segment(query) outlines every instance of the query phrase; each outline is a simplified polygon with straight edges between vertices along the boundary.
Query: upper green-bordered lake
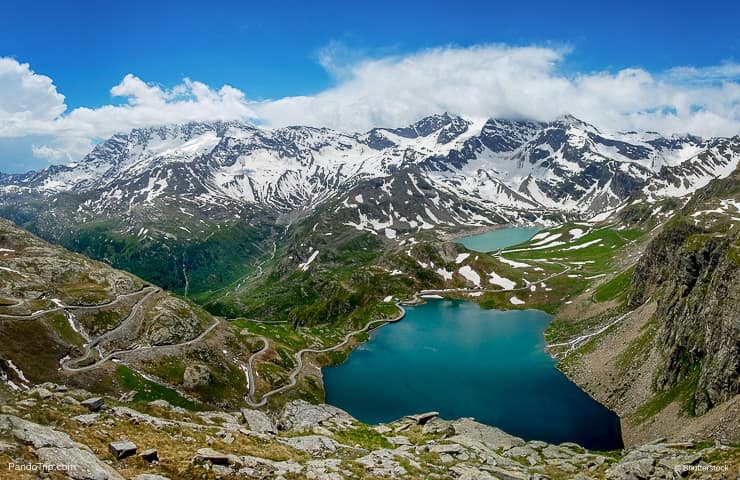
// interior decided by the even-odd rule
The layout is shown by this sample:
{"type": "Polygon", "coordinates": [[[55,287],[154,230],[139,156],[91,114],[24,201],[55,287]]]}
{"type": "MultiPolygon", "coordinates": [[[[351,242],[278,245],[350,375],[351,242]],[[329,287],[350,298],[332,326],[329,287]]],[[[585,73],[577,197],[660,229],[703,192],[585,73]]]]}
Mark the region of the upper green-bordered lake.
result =
{"type": "Polygon", "coordinates": [[[493,230],[485,233],[462,238],[457,240],[467,248],[474,251],[483,252],[490,252],[495,250],[524,242],[533,237],[542,227],[512,227],[493,230]]]}
{"type": "MultiPolygon", "coordinates": [[[[431,300],[424,304],[407,308],[407,316],[401,321],[374,331],[367,342],[351,353],[346,363],[323,370],[327,402],[341,407],[362,421],[373,423],[392,421],[408,414],[435,410],[444,418],[473,417],[480,421],[529,440],[537,439],[555,443],[571,441],[590,449],[616,449],[622,446],[619,418],[580,389],[555,367],[555,362],[545,351],[543,332],[551,317],[538,310],[487,311],[470,301],[431,300]]],[[[528,240],[537,229],[526,232],[506,233],[507,229],[488,232],[499,236],[498,245],[480,244],[483,252],[528,240]],[[500,241],[501,235],[508,237],[508,245],[500,241]]]]}

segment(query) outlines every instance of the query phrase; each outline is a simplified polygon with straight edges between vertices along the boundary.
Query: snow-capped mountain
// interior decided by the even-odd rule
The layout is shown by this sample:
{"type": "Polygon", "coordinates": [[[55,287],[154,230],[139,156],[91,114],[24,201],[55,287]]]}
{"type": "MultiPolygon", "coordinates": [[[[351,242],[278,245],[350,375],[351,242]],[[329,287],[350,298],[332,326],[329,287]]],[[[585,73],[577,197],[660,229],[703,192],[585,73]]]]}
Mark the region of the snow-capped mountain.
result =
{"type": "Polygon", "coordinates": [[[734,169],[740,156],[740,137],[704,139],[688,136],[664,138],[654,133],[629,132],[609,134],[569,115],[548,123],[498,119],[471,119],[445,114],[428,117],[406,128],[377,128],[365,133],[343,133],[323,128],[292,127],[270,130],[243,123],[198,123],[134,130],[103,142],[79,162],[22,175],[0,176],[2,202],[21,202],[27,196],[59,197],[72,195],[79,199],[75,210],[82,220],[101,216],[140,219],[165,206],[187,215],[209,219],[242,217],[257,209],[285,215],[308,210],[335,198],[340,208],[355,209],[359,224],[373,225],[361,204],[383,213],[384,218],[372,220],[396,228],[419,228],[423,225],[453,225],[490,223],[525,218],[536,219],[553,212],[587,216],[615,207],[641,188],[653,196],[684,195],[706,184],[711,178],[725,176],[734,169]]]}

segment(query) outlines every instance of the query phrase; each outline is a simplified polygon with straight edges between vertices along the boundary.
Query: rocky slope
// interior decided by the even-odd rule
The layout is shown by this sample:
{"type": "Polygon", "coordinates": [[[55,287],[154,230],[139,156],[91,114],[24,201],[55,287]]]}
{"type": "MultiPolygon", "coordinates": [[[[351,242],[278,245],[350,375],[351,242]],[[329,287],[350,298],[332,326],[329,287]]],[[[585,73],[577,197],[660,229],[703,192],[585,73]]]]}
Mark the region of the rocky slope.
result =
{"type": "MultiPolygon", "coordinates": [[[[362,424],[342,410],[326,405],[312,405],[300,400],[289,403],[272,417],[256,410],[187,412],[162,401],[132,404],[103,398],[91,398],[88,392],[47,383],[21,396],[0,390],[0,458],[11,466],[38,463],[74,467],[62,472],[49,472],[50,478],[155,480],[192,478],[365,479],[401,478],[418,479],[613,479],[736,478],[740,464],[740,449],[717,442],[657,442],[616,452],[590,452],[574,444],[553,445],[536,441],[528,442],[470,419],[442,420],[433,413],[412,415],[388,424],[374,426],[362,424]]],[[[0,478],[27,479],[38,478],[35,473],[13,469],[0,471],[0,478]]]]}
{"type": "Polygon", "coordinates": [[[57,381],[111,393],[127,391],[135,384],[140,390],[139,397],[164,395],[184,405],[193,405],[203,402],[227,404],[241,401],[246,389],[245,378],[239,358],[249,353],[249,348],[228,323],[214,317],[188,301],[172,296],[132,275],[49,244],[4,220],[0,220],[0,379],[14,390],[24,390],[37,383],[57,381]]]}
{"type": "Polygon", "coordinates": [[[611,327],[561,355],[565,369],[577,383],[621,415],[626,444],[641,442],[660,434],[677,439],[695,437],[740,439],[737,419],[740,414],[740,323],[740,235],[740,174],[737,170],[726,179],[714,181],[699,191],[661,221],[659,217],[639,213],[639,202],[619,213],[618,222],[643,223],[651,232],[626,255],[620,270],[606,279],[594,294],[582,295],[577,301],[581,312],[562,312],[559,321],[567,324],[574,317],[588,318],[601,311],[601,319],[611,327]],[[597,298],[600,290],[611,294],[597,298]]]}

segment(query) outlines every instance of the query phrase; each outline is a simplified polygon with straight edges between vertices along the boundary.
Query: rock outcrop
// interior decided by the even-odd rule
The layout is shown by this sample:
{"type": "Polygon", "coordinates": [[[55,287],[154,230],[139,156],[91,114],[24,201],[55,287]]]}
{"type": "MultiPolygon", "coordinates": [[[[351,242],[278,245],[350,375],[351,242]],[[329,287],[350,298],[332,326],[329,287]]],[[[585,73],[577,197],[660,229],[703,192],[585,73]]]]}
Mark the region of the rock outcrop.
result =
{"type": "Polygon", "coordinates": [[[628,305],[634,309],[652,295],[657,296],[657,309],[653,318],[660,324],[655,335],[655,345],[660,354],[661,362],[656,368],[654,382],[657,391],[665,391],[690,382],[691,396],[688,403],[692,414],[701,415],[713,407],[740,393],[740,287],[739,232],[728,232],[725,236],[711,235],[684,218],[679,218],[672,222],[650,243],[635,269],[628,305]]]}
{"type": "MultiPolygon", "coordinates": [[[[27,394],[13,394],[3,409],[11,408],[34,421],[7,414],[0,415],[0,456],[18,464],[39,462],[77,466],[67,474],[74,480],[121,480],[125,477],[140,480],[165,480],[179,478],[297,478],[338,480],[359,478],[456,480],[561,478],[626,480],[645,479],[673,479],[676,471],[684,476],[714,468],[712,478],[736,478],[740,464],[740,447],[707,442],[654,443],[614,452],[592,452],[571,443],[555,445],[539,441],[527,441],[470,419],[446,420],[425,414],[409,416],[387,424],[374,426],[365,425],[336,407],[310,404],[301,400],[289,402],[280,416],[281,430],[272,433],[267,430],[269,416],[253,410],[242,412],[244,423],[233,413],[214,411],[196,413],[174,409],[166,409],[166,419],[143,413],[107,398],[110,407],[95,414],[95,421],[81,423],[71,418],[87,410],[82,406],[63,402],[53,397],[29,403],[27,394]],[[59,425],[53,428],[39,423],[52,417],[59,425]],[[133,456],[137,445],[144,449],[140,455],[133,456]],[[263,432],[251,430],[252,422],[263,432]]],[[[74,397],[87,398],[87,392],[73,392],[74,397]]]]}

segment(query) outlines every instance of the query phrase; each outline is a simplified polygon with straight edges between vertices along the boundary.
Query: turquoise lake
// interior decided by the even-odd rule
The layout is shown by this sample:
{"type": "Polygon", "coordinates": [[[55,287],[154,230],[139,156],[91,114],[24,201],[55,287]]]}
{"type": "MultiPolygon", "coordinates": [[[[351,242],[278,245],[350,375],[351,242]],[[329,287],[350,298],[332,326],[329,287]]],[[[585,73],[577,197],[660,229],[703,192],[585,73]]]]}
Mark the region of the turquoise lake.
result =
{"type": "Polygon", "coordinates": [[[462,244],[467,248],[474,251],[483,252],[489,252],[527,241],[539,231],[542,227],[512,227],[493,230],[482,234],[461,238],[456,241],[462,244]]]}
{"type": "MultiPolygon", "coordinates": [[[[368,423],[390,422],[412,413],[439,411],[442,418],[473,417],[477,420],[528,440],[542,440],[553,443],[572,441],[590,449],[606,450],[622,448],[621,430],[618,416],[582,391],[555,367],[555,362],[545,351],[543,332],[550,320],[550,315],[538,310],[485,310],[470,301],[431,299],[424,304],[407,308],[407,315],[399,322],[372,331],[369,340],[352,352],[343,364],[323,369],[327,402],[344,409],[357,418],[368,423]]],[[[491,233],[508,236],[515,243],[527,240],[535,231],[513,235],[497,230],[491,233]]],[[[488,251],[507,245],[484,249],[488,251]]]]}

